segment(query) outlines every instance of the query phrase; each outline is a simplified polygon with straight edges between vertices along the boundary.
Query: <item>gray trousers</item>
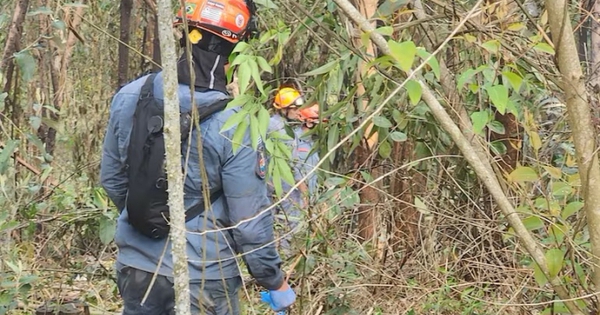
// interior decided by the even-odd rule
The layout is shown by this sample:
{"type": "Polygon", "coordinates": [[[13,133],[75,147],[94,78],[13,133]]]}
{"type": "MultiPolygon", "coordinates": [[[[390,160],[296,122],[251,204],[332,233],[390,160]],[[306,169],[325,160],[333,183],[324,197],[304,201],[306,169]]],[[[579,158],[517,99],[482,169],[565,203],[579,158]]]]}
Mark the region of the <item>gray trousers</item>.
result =
{"type": "MultiPolygon", "coordinates": [[[[174,292],[172,279],[163,276],[157,275],[153,285],[144,304],[141,303],[153,277],[152,273],[129,267],[126,267],[117,272],[117,285],[124,304],[122,315],[175,315],[174,304],[174,292]]],[[[190,282],[191,314],[219,315],[240,315],[238,292],[243,282],[240,277],[221,280],[206,280],[202,283],[190,282]]]]}

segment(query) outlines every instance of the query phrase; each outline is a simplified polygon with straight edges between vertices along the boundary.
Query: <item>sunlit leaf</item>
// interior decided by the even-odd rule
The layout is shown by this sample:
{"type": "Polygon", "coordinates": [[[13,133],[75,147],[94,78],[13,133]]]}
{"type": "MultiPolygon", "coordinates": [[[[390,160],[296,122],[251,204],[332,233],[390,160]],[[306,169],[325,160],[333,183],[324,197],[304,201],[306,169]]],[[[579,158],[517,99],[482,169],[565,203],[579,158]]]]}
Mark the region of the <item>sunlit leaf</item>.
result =
{"type": "Polygon", "coordinates": [[[268,110],[267,110],[263,107],[262,106],[259,110],[258,115],[258,122],[259,132],[260,136],[264,139],[266,135],[268,128],[270,118],[268,110]]]}
{"type": "MultiPolygon", "coordinates": [[[[440,79],[440,68],[439,63],[436,57],[432,56],[427,62],[427,63],[433,72],[435,76],[439,81],[440,79]]],[[[424,49],[422,48],[418,48],[417,50],[417,54],[421,59],[426,60],[432,55],[424,49]]]]}
{"type": "Polygon", "coordinates": [[[393,34],[393,30],[394,31],[392,26],[382,26],[384,27],[380,27],[375,30],[378,33],[382,35],[389,36],[390,36],[393,34]]]}
{"type": "Polygon", "coordinates": [[[558,275],[558,274],[562,268],[563,263],[564,253],[561,249],[555,248],[554,248],[547,251],[546,251],[545,255],[548,268],[549,276],[552,278],[558,275]]]}
{"type": "Polygon", "coordinates": [[[558,179],[562,178],[562,171],[558,168],[550,166],[543,166],[544,169],[550,174],[552,178],[558,179]]]}
{"type": "Polygon", "coordinates": [[[519,91],[523,80],[521,76],[513,72],[509,71],[503,71],[502,74],[504,77],[509,83],[513,89],[517,92],[519,91]]]}
{"type": "Polygon", "coordinates": [[[231,115],[223,125],[220,131],[222,132],[228,130],[234,126],[239,124],[248,114],[245,110],[241,110],[240,111],[231,115]]]}
{"type": "Polygon", "coordinates": [[[490,52],[495,54],[498,53],[500,46],[501,46],[499,41],[495,39],[494,40],[490,40],[485,42],[482,44],[481,45],[482,47],[490,52]]]}
{"type": "Polygon", "coordinates": [[[564,197],[570,195],[573,191],[573,187],[568,183],[560,181],[556,181],[552,183],[552,195],[556,197],[564,197]]]}
{"type": "Polygon", "coordinates": [[[248,121],[247,119],[243,119],[237,126],[231,140],[232,144],[232,149],[234,153],[235,154],[242,143],[248,127],[248,121]]]}
{"type": "Polygon", "coordinates": [[[531,231],[539,229],[544,227],[545,226],[543,221],[537,216],[530,216],[522,220],[522,222],[526,228],[527,230],[531,231]]]}
{"type": "Polygon", "coordinates": [[[509,100],[508,95],[508,89],[503,85],[496,85],[486,88],[486,90],[491,101],[496,108],[501,114],[505,114],[508,101],[509,100]]]}
{"type": "Polygon", "coordinates": [[[549,44],[545,43],[537,43],[533,48],[538,51],[548,53],[548,54],[553,55],[555,54],[555,50],[549,44]]]}
{"type": "Polygon", "coordinates": [[[263,71],[270,73],[272,73],[272,68],[264,58],[260,56],[256,56],[256,61],[257,59],[258,64],[263,71]]]}
{"type": "Polygon", "coordinates": [[[486,111],[476,111],[478,112],[474,112],[471,114],[471,118],[473,125],[474,133],[478,134],[482,134],[483,133],[483,129],[487,124],[489,120],[489,113],[486,111]]]}
{"type": "Polygon", "coordinates": [[[244,94],[246,91],[248,87],[252,73],[252,68],[249,64],[250,60],[249,58],[247,61],[239,65],[238,70],[238,80],[239,90],[240,94],[244,94]]]}
{"type": "Polygon", "coordinates": [[[517,23],[513,23],[509,24],[508,28],[506,28],[510,31],[516,31],[516,32],[521,30],[525,28],[526,27],[525,23],[521,22],[515,22],[517,23]]]}
{"type": "Polygon", "coordinates": [[[411,102],[411,104],[415,105],[420,101],[422,94],[422,88],[420,84],[416,81],[412,79],[408,80],[405,86],[408,92],[409,98],[411,102]]]}
{"type": "Polygon", "coordinates": [[[520,166],[519,166],[509,174],[508,179],[509,181],[516,182],[526,182],[535,181],[539,179],[539,177],[535,170],[530,167],[520,166]]]}
{"type": "Polygon", "coordinates": [[[403,71],[408,72],[410,71],[413,64],[416,53],[416,47],[413,41],[406,41],[399,43],[393,40],[389,40],[388,43],[390,49],[393,57],[398,61],[399,66],[403,71]]]}
{"type": "Polygon", "coordinates": [[[530,139],[530,144],[535,151],[537,152],[542,146],[542,142],[540,137],[538,133],[534,131],[532,131],[528,133],[530,139]]]}
{"type": "Polygon", "coordinates": [[[566,219],[580,211],[583,207],[585,203],[578,201],[575,201],[568,203],[564,208],[560,216],[564,219],[566,219]]]}

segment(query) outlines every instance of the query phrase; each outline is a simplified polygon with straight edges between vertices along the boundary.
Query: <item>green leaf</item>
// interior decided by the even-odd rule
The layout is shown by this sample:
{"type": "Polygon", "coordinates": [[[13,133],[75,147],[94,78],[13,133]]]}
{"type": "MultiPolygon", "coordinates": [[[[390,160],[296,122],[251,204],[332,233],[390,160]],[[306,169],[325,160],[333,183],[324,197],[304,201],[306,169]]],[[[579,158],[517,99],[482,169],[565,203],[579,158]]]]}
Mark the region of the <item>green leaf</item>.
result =
{"type": "Polygon", "coordinates": [[[375,32],[379,33],[379,34],[387,36],[391,36],[393,34],[393,30],[394,31],[392,26],[384,26],[376,29],[375,32]]]}
{"type": "Polygon", "coordinates": [[[20,68],[21,72],[22,79],[27,82],[31,80],[35,74],[36,70],[36,62],[34,58],[33,58],[28,50],[24,50],[26,51],[21,51],[15,54],[14,57],[19,68],[20,68]]]}
{"type": "Polygon", "coordinates": [[[541,287],[545,286],[548,282],[548,280],[546,276],[542,271],[536,262],[532,262],[532,263],[534,270],[534,278],[540,287],[541,287]]]}
{"type": "Polygon", "coordinates": [[[296,183],[291,169],[288,163],[287,163],[281,159],[275,159],[276,163],[279,170],[279,174],[282,176],[283,180],[289,184],[290,185],[295,185],[296,183]]]}
{"type": "Polygon", "coordinates": [[[465,71],[458,76],[457,85],[458,89],[461,91],[465,84],[470,82],[474,75],[478,73],[478,71],[474,69],[470,68],[465,71]]]}
{"type": "Polygon", "coordinates": [[[409,98],[412,104],[415,105],[420,101],[422,94],[422,90],[421,86],[416,80],[412,79],[408,80],[405,86],[408,92],[409,98]]]}
{"type": "Polygon", "coordinates": [[[249,58],[245,63],[240,64],[238,68],[238,82],[240,91],[240,94],[244,94],[246,91],[248,87],[250,80],[251,75],[252,77],[252,68],[249,64],[250,60],[249,58]]]}
{"type": "Polygon", "coordinates": [[[530,167],[519,166],[513,171],[508,175],[508,180],[512,182],[527,182],[536,181],[540,178],[539,177],[535,170],[530,167]]]}
{"type": "Polygon", "coordinates": [[[19,143],[19,141],[18,140],[14,140],[10,139],[12,140],[8,140],[4,147],[1,149],[0,154],[0,174],[4,174],[8,168],[9,163],[8,162],[16,149],[19,143]]]}
{"type": "Polygon", "coordinates": [[[498,134],[505,134],[505,129],[504,125],[501,122],[494,120],[490,122],[487,125],[490,130],[498,134]]]}
{"type": "Polygon", "coordinates": [[[272,73],[272,68],[264,58],[260,56],[256,56],[256,61],[257,59],[258,64],[263,71],[270,73],[272,73]]]}
{"type": "MultiPolygon", "coordinates": [[[[8,93],[7,92],[3,92],[1,93],[0,94],[0,111],[4,111],[5,105],[5,100],[8,95],[8,93]]],[[[2,82],[1,79],[0,82],[2,82]]]]}
{"type": "Polygon", "coordinates": [[[503,85],[497,85],[486,88],[486,90],[491,101],[495,106],[498,111],[502,114],[505,114],[509,98],[508,97],[508,89],[503,85]]]}
{"type": "Polygon", "coordinates": [[[482,47],[490,52],[495,54],[498,53],[500,47],[500,43],[498,40],[494,39],[495,40],[490,40],[485,42],[482,44],[481,45],[482,47]]]}
{"type": "Polygon", "coordinates": [[[99,237],[101,242],[105,245],[109,244],[113,239],[116,229],[116,222],[113,220],[104,217],[100,220],[99,227],[99,237]]]}
{"type": "Polygon", "coordinates": [[[254,115],[250,115],[250,132],[252,147],[255,151],[258,147],[258,141],[260,137],[259,124],[257,119],[254,115]]]}
{"type": "Polygon", "coordinates": [[[45,6],[42,6],[30,11],[26,14],[27,16],[46,15],[51,15],[53,12],[49,8],[45,6]]]}
{"type": "Polygon", "coordinates": [[[556,197],[565,197],[570,195],[573,191],[573,190],[572,186],[568,183],[560,181],[556,181],[552,183],[552,195],[556,197]]]}
{"type": "Polygon", "coordinates": [[[395,131],[391,133],[389,135],[392,140],[396,142],[403,142],[407,140],[407,136],[405,133],[397,131],[395,131]]]}
{"type": "Polygon", "coordinates": [[[327,73],[334,69],[339,63],[341,61],[337,60],[336,60],[329,62],[322,66],[318,68],[308,72],[307,72],[301,75],[303,76],[313,76],[327,73]]]}
{"type": "Polygon", "coordinates": [[[391,149],[391,145],[387,140],[386,142],[385,140],[380,143],[378,153],[379,151],[380,156],[385,159],[390,157],[392,148],[391,149]]]}
{"type": "Polygon", "coordinates": [[[474,133],[478,134],[482,134],[483,133],[483,129],[487,124],[489,120],[489,113],[486,111],[476,111],[478,112],[474,112],[471,114],[471,118],[473,125],[473,129],[474,133]]]}
{"type": "Polygon", "coordinates": [[[42,122],[42,119],[38,116],[30,116],[29,118],[29,122],[32,128],[37,131],[40,127],[42,122]]]}
{"type": "Polygon", "coordinates": [[[327,147],[329,152],[331,152],[330,157],[329,155],[330,162],[334,163],[336,152],[333,148],[338,144],[340,128],[337,126],[333,126],[333,125],[329,127],[328,134],[327,147]]]}
{"type": "MultiPolygon", "coordinates": [[[[440,80],[440,68],[439,63],[435,56],[432,56],[427,62],[434,74],[437,79],[440,80]]],[[[422,48],[418,48],[417,51],[417,55],[424,60],[427,60],[428,57],[432,55],[424,49],[422,48]]]]}
{"type": "Polygon", "coordinates": [[[549,44],[545,43],[537,43],[533,48],[533,49],[538,51],[547,53],[551,55],[555,55],[555,51],[549,44]]]}
{"type": "Polygon", "coordinates": [[[564,208],[560,216],[564,219],[566,219],[580,211],[583,207],[585,203],[578,201],[575,201],[568,203],[564,208]]]}
{"type": "Polygon", "coordinates": [[[234,126],[240,124],[242,120],[244,120],[247,115],[248,115],[247,111],[243,110],[239,110],[241,111],[235,113],[229,117],[225,123],[223,125],[220,131],[222,132],[226,131],[230,129],[234,126]]]}
{"type": "Polygon", "coordinates": [[[243,41],[239,41],[241,42],[238,42],[231,53],[232,54],[244,52],[246,49],[250,48],[250,45],[247,43],[243,41]]]}
{"type": "Polygon", "coordinates": [[[388,43],[390,49],[393,57],[398,61],[399,66],[403,71],[408,72],[410,71],[413,64],[416,53],[416,47],[413,41],[406,41],[399,43],[393,40],[389,40],[388,43]]]}
{"type": "Polygon", "coordinates": [[[545,254],[549,274],[550,278],[556,277],[562,268],[563,265],[564,253],[561,249],[555,248],[547,251],[545,254]]]}
{"type": "Polygon", "coordinates": [[[258,120],[259,132],[260,136],[264,139],[266,135],[268,129],[270,118],[269,112],[265,108],[261,106],[258,113],[258,120]]]}
{"type": "Polygon", "coordinates": [[[232,138],[232,149],[234,153],[235,154],[240,145],[243,143],[244,138],[246,131],[248,127],[248,120],[244,118],[237,126],[232,138]]]}
{"type": "Polygon", "coordinates": [[[255,2],[256,4],[264,7],[270,9],[274,9],[274,10],[278,9],[278,6],[271,0],[254,0],[254,4],[255,2]]]}
{"type": "Polygon", "coordinates": [[[253,59],[249,59],[247,63],[250,67],[251,71],[251,75],[253,79],[255,84],[259,90],[263,95],[267,95],[266,94],[263,87],[263,83],[260,74],[259,68],[255,58],[251,58],[253,59]]]}
{"type": "Polygon", "coordinates": [[[531,231],[539,229],[544,227],[545,225],[543,221],[537,216],[533,215],[526,218],[522,220],[522,222],[526,228],[527,230],[531,231]]]}
{"type": "Polygon", "coordinates": [[[503,71],[502,74],[509,83],[515,92],[519,92],[523,80],[521,76],[513,72],[509,71],[503,71]]]}
{"type": "Polygon", "coordinates": [[[379,127],[384,128],[389,128],[393,126],[392,124],[386,117],[382,116],[377,116],[373,117],[373,124],[379,127]]]}
{"type": "Polygon", "coordinates": [[[386,0],[382,2],[377,9],[377,10],[374,15],[374,16],[385,17],[392,15],[409,2],[407,1],[409,0],[386,0]]]}
{"type": "Polygon", "coordinates": [[[66,24],[61,20],[53,20],[51,24],[51,26],[59,30],[60,30],[64,31],[66,28],[66,24]]]}

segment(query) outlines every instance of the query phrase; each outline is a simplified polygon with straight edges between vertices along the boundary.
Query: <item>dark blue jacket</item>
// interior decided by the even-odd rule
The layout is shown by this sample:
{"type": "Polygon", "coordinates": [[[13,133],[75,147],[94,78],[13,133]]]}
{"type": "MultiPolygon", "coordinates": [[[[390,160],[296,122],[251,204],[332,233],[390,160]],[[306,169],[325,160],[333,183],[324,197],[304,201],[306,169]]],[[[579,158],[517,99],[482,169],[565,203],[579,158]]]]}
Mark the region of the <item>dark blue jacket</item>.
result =
{"type": "MultiPolygon", "coordinates": [[[[212,204],[212,211],[206,211],[201,215],[187,222],[187,251],[191,281],[212,280],[236,277],[239,273],[235,253],[241,253],[250,272],[259,284],[270,290],[277,289],[283,282],[283,274],[280,268],[280,258],[273,243],[273,219],[270,211],[256,215],[269,206],[266,183],[257,170],[259,155],[251,146],[249,130],[245,135],[240,147],[234,155],[232,148],[232,139],[235,128],[221,131],[225,121],[238,109],[229,109],[215,114],[200,124],[203,157],[211,190],[222,188],[224,194],[212,204]],[[234,226],[243,220],[258,216],[232,229],[206,233],[202,235],[197,233],[234,226]]],[[[127,174],[124,167],[132,124],[132,120],[141,87],[146,80],[144,76],[123,87],[113,98],[110,110],[110,117],[104,142],[101,169],[101,182],[107,193],[120,210],[124,208],[127,191],[127,174]]],[[[117,268],[128,266],[154,273],[164,252],[158,274],[172,276],[173,263],[171,254],[170,243],[167,239],[157,240],[150,239],[137,232],[128,222],[126,207],[118,219],[115,241],[118,247],[117,268]]],[[[191,141],[190,156],[187,164],[188,170],[184,185],[184,200],[186,209],[201,201],[202,183],[199,167],[199,154],[197,144],[198,131],[194,130],[191,141]]],[[[200,106],[229,97],[222,92],[210,90],[205,92],[195,92],[195,102],[200,106]]],[[[189,111],[191,107],[190,86],[179,84],[180,107],[182,111],[189,111]]],[[[154,88],[155,97],[163,99],[163,83],[162,72],[155,77],[154,88]]],[[[187,142],[182,145],[182,151],[187,153],[187,142]]]]}

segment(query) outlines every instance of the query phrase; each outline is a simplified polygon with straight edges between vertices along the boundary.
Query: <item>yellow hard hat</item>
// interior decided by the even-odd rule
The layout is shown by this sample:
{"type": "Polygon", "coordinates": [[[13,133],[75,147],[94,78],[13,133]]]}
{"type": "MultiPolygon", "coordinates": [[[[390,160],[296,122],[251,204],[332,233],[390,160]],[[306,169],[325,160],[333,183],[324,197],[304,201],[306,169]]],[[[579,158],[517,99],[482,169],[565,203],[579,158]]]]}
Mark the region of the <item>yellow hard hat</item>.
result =
{"type": "Polygon", "coordinates": [[[298,90],[289,87],[285,87],[280,89],[275,96],[274,101],[274,107],[278,109],[282,109],[290,107],[298,107],[304,104],[304,100],[301,94],[298,90]]]}

